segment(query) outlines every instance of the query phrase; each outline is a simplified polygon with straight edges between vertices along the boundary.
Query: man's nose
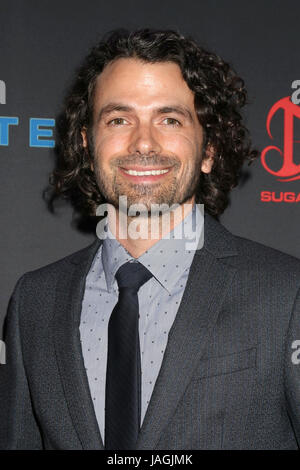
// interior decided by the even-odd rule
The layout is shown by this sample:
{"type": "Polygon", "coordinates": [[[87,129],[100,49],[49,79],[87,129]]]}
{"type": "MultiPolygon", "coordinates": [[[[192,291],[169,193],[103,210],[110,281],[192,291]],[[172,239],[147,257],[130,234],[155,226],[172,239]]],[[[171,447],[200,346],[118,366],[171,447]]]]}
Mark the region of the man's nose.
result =
{"type": "Polygon", "coordinates": [[[135,129],[132,134],[128,150],[129,153],[138,153],[146,155],[150,153],[160,153],[162,149],[158,141],[157,136],[155,136],[155,132],[150,124],[144,123],[140,123],[135,129]]]}

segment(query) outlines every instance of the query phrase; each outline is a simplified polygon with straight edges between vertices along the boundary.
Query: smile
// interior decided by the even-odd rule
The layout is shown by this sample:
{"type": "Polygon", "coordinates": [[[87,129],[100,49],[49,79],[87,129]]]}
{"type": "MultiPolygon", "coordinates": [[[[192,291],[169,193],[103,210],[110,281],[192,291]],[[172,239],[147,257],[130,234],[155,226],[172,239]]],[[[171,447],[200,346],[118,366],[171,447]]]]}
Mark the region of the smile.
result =
{"type": "Polygon", "coordinates": [[[140,176],[159,175],[164,174],[170,171],[168,170],[170,169],[156,170],[137,171],[135,170],[125,170],[124,168],[124,172],[130,175],[136,176],[140,176]]]}
{"type": "Polygon", "coordinates": [[[165,177],[172,169],[172,167],[166,168],[156,169],[152,168],[144,169],[141,167],[135,167],[135,169],[131,168],[121,168],[120,166],[119,170],[122,174],[127,179],[133,183],[140,183],[145,184],[149,183],[149,184],[157,182],[161,179],[165,177]]]}

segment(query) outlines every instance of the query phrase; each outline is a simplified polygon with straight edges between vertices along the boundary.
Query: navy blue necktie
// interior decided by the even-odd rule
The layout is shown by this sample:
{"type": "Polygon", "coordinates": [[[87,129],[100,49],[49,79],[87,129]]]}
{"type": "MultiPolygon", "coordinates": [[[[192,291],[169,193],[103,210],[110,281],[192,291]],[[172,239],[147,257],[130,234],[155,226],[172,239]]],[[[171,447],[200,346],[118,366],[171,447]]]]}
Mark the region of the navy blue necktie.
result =
{"type": "Polygon", "coordinates": [[[119,289],[119,296],[118,301],[111,314],[108,326],[108,348],[106,378],[105,411],[105,449],[112,450],[130,450],[135,449],[140,428],[141,406],[141,367],[139,333],[139,314],[138,289],[151,278],[152,274],[140,262],[127,262],[118,269],[116,276],[119,289]]]}

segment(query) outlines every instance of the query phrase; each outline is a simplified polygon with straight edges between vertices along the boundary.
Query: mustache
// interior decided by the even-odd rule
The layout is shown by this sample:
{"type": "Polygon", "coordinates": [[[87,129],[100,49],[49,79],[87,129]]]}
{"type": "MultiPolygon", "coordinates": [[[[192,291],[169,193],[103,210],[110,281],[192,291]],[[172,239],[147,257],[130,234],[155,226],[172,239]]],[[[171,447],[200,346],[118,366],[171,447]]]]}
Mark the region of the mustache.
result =
{"type": "Polygon", "coordinates": [[[142,166],[148,166],[150,165],[154,167],[157,166],[159,167],[164,166],[171,166],[180,167],[181,163],[177,158],[163,155],[158,155],[156,154],[151,156],[147,155],[139,155],[141,156],[134,155],[130,155],[123,157],[119,157],[111,160],[110,166],[115,167],[115,166],[120,167],[132,164],[142,166]]]}

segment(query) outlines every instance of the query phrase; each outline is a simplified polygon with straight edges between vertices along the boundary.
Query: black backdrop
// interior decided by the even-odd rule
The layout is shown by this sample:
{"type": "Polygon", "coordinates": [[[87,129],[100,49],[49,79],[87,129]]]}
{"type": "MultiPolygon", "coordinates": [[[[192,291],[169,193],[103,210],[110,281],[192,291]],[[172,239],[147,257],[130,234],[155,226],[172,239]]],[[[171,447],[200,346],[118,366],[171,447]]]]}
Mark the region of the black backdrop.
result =
{"type": "MultiPolygon", "coordinates": [[[[186,34],[192,34],[198,42],[223,56],[245,80],[249,93],[250,103],[245,113],[254,143],[261,151],[271,144],[283,149],[284,139],[300,140],[300,119],[294,116],[294,135],[283,132],[285,119],[283,110],[276,113],[271,124],[273,142],[266,131],[266,121],[270,108],[283,97],[292,95],[292,82],[300,79],[299,53],[300,49],[299,30],[300,2],[291,0],[253,1],[218,0],[202,1],[154,0],[148,1],[54,0],[2,0],[0,20],[0,129],[1,199],[1,271],[0,326],[5,314],[8,300],[17,279],[24,273],[56,260],[91,243],[96,234],[80,233],[72,223],[72,210],[62,206],[55,217],[48,212],[42,197],[53,162],[53,150],[45,145],[43,138],[37,135],[38,124],[48,129],[50,145],[53,121],[59,110],[66,88],[73,76],[74,71],[91,46],[107,31],[116,27],[137,28],[143,27],[174,28],[186,34]],[[10,131],[6,142],[6,129],[10,131]]],[[[245,168],[245,177],[233,192],[230,206],[221,218],[221,222],[234,233],[268,245],[300,258],[299,234],[300,230],[299,212],[300,202],[293,201],[300,192],[300,180],[284,182],[265,169],[259,159],[251,166],[245,168]],[[262,191],[267,191],[267,199],[271,193],[278,199],[287,193],[285,202],[261,201],[262,191]]],[[[273,151],[267,157],[268,166],[277,172],[283,164],[279,152],[273,151]]],[[[300,142],[293,145],[293,162],[300,167],[300,142]]]]}

